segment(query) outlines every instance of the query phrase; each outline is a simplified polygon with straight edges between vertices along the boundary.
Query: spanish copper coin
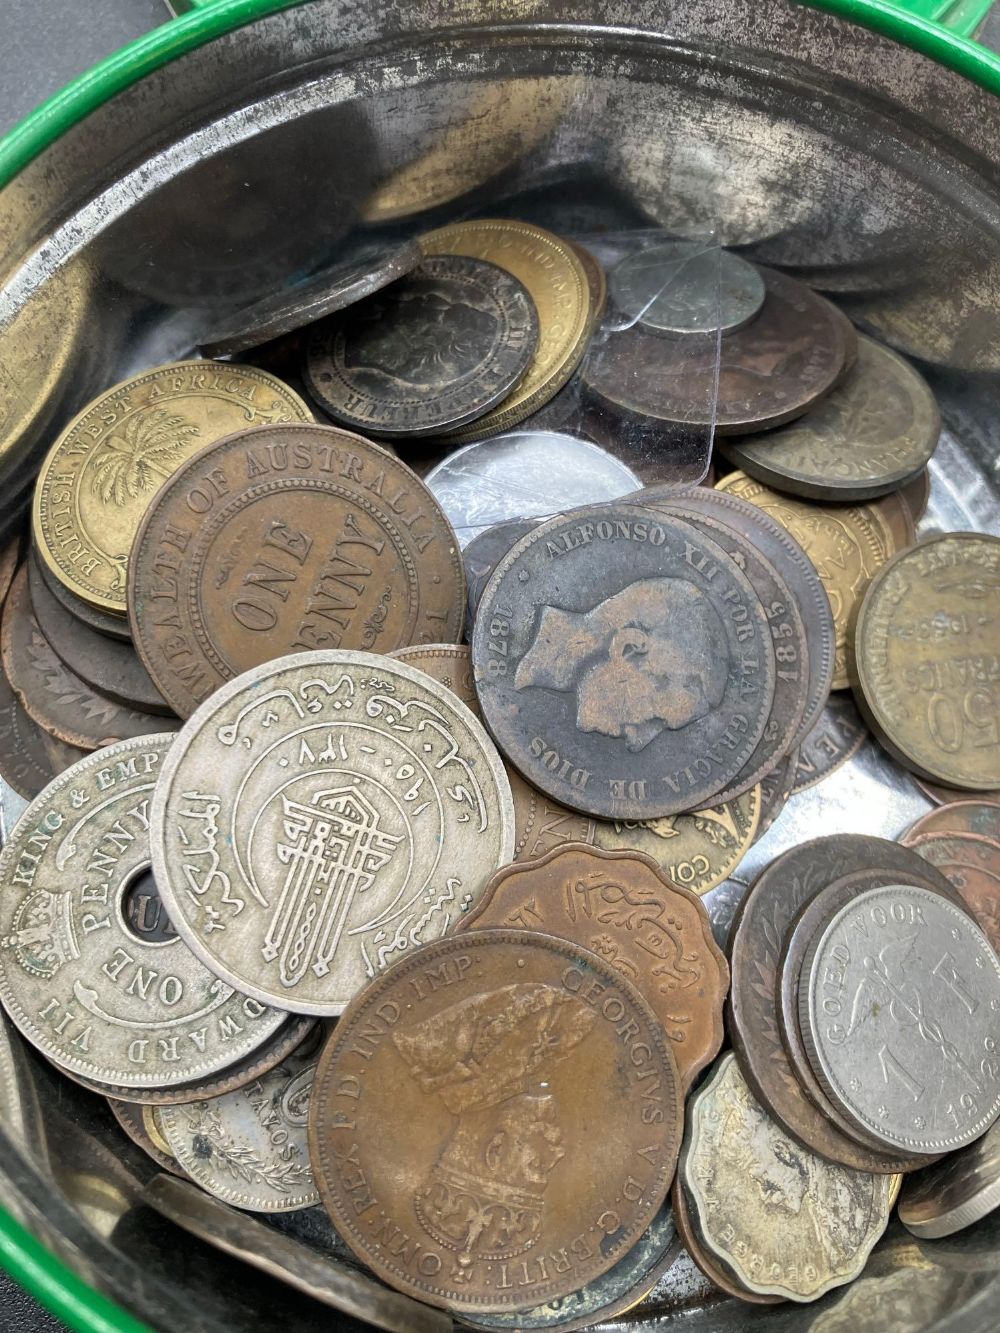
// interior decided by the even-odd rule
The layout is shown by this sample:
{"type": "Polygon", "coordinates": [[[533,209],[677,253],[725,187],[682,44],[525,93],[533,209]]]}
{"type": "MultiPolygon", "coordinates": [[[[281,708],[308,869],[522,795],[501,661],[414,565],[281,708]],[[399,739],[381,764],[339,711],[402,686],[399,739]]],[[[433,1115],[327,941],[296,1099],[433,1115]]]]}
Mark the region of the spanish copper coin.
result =
{"type": "Polygon", "coordinates": [[[76,619],[50,592],[35,562],[30,560],[27,565],[31,606],[43,636],[66,667],[88,685],[124,707],[163,715],[171,712],[131,644],[98,633],[76,619]]]}
{"type": "Polygon", "coordinates": [[[530,532],[503,558],[486,588],[473,631],[473,666],[483,715],[507,756],[533,785],[569,807],[607,819],[641,820],[704,807],[743,770],[767,724],[774,692],[774,650],[764,610],[751,582],[717,544],[680,520],[620,503],[608,503],[556,518],[530,532]]]}
{"type": "Polygon", "coordinates": [[[28,558],[29,566],[37,569],[50,592],[67,612],[86,626],[113,639],[131,644],[132,638],[127,616],[124,612],[114,613],[93,607],[75,594],[54,575],[32,549],[28,558]]]}
{"type": "Polygon", "coordinates": [[[850,696],[842,692],[831,696],[818,721],[800,743],[792,790],[793,794],[806,790],[821,781],[853,757],[861,748],[869,734],[850,696]]]}
{"type": "Polygon", "coordinates": [[[611,293],[618,311],[651,332],[677,338],[716,334],[729,335],[756,319],[767,296],[763,278],[758,268],[736,255],[699,241],[669,240],[652,244],[627,255],[615,265],[610,276],[611,293]]]}
{"type": "Polygon", "coordinates": [[[219,357],[241,352],[313,323],[373,294],[409,273],[421,263],[422,252],[416,240],[392,245],[370,243],[318,273],[236,312],[203,336],[199,345],[207,357],[219,357]]]}
{"type": "Polygon", "coordinates": [[[935,1239],[951,1235],[975,1223],[1000,1206],[1000,1125],[996,1124],[977,1141],[955,1154],[951,1154],[941,1163],[908,1179],[898,1205],[900,1220],[909,1231],[922,1238],[935,1239]]]}
{"type": "Polygon", "coordinates": [[[873,498],[900,488],[922,474],[938,442],[941,426],[940,412],[929,386],[903,357],[867,337],[859,337],[857,361],[825,399],[797,421],[752,440],[725,439],[719,447],[732,464],[768,486],[812,499],[846,502],[873,498]]]}
{"type": "Polygon", "coordinates": [[[926,467],[913,479],[901,488],[900,495],[910,511],[914,524],[918,523],[925,513],[930,499],[932,484],[930,470],[926,467]]]}
{"type": "Polygon", "coordinates": [[[4,605],[0,641],[4,671],[24,708],[42,729],[66,744],[90,751],[116,741],[176,729],[179,724],[174,719],[124,707],[91,687],[65,667],[41,632],[32,610],[28,588],[26,567],[21,566],[4,605]]]}
{"type": "Polygon", "coordinates": [[[728,1295],[751,1304],[773,1305],[784,1302],[782,1297],[761,1294],[753,1292],[739,1284],[733,1274],[727,1270],[722,1262],[708,1250],[693,1223],[688,1198],[679,1174],[675,1179],[671,1191],[671,1204],[681,1241],[694,1263],[709,1281],[728,1295]]]}
{"type": "MultiPolygon", "coordinates": [[[[958,788],[948,786],[944,784],[932,782],[918,775],[911,773],[912,780],[919,790],[936,806],[947,805],[967,798],[969,793],[958,788]]],[[[992,790],[981,790],[976,794],[985,801],[996,804],[1000,804],[1000,787],[992,790]]]]}
{"type": "Polygon", "coordinates": [[[953,799],[918,819],[899,840],[909,846],[914,839],[932,834],[945,833],[955,835],[975,835],[1000,844],[1000,804],[990,799],[969,799],[966,795],[963,799],[953,799]]]}
{"type": "Polygon", "coordinates": [[[467,629],[474,621],[482,594],[488,581],[501,558],[524,536],[538,525],[539,519],[524,519],[495,524],[480,532],[463,549],[463,558],[468,588],[467,629]]]}
{"type": "Polygon", "coordinates": [[[808,841],[776,858],[758,878],[737,909],[729,939],[731,986],[727,1009],[727,1028],[742,1071],[756,1097],[793,1137],[819,1155],[861,1171],[892,1172],[900,1169],[898,1156],[867,1150],[841,1134],[807,1097],[792,1068],[782,1040],[777,1011],[778,968],[786,931],[804,904],[833,881],[865,869],[884,869],[904,881],[909,872],[930,880],[947,896],[954,896],[947,880],[907,849],[883,839],[857,835],[838,835],[808,841]]]}
{"type": "Polygon", "coordinates": [[[432,495],[396,457],[380,447],[338,428],[314,425],[259,428],[233,435],[186,463],[158,493],[136,536],[128,605],[136,646],[152,678],[177,712],[186,717],[219,686],[241,672],[287,654],[309,650],[347,648],[383,653],[413,642],[457,641],[461,637],[467,588],[454,532],[432,495]]]}
{"type": "Polygon", "coordinates": [[[171,1153],[163,1151],[148,1131],[138,1104],[119,1100],[108,1097],[107,1103],[117,1123],[130,1140],[144,1152],[160,1169],[187,1179],[187,1174],[171,1153]]]}
{"type": "Polygon", "coordinates": [[[974,917],[995,949],[1000,953],[1000,845],[990,839],[970,834],[929,833],[905,838],[904,842],[948,878],[966,907],[974,917]]]}
{"type": "Polygon", "coordinates": [[[316,1068],[309,1119],[310,1153],[320,1193],[334,1224],[361,1261],[390,1284],[431,1304],[474,1315],[529,1309],[576,1291],[613,1267],[634,1246],[662,1206],[675,1167],[682,1122],[680,1085],[670,1043],[646,1000],[609,963],[567,941],[527,931],[483,930],[443,939],[409,954],[373,981],[345,1011],[316,1068]]]}
{"type": "Polygon", "coordinates": [[[0,551],[0,606],[5,598],[12,582],[18,566],[21,543],[20,535],[7,540],[0,551]]]}
{"type": "Polygon", "coordinates": [[[1000,675],[990,667],[1000,654],[1000,618],[995,609],[1000,598],[1000,538],[963,532],[933,537],[895,556],[873,579],[861,603],[853,636],[857,703],[881,743],[898,762],[927,778],[970,790],[994,790],[1000,783],[1000,675]]]}
{"type": "Polygon", "coordinates": [[[674,1045],[673,1051],[684,1093],[718,1052],[723,1038],[722,1005],[728,988],[729,968],[712,935],[709,919],[697,895],[670,882],[652,859],[634,851],[607,851],[580,845],[566,845],[537,860],[504,867],[493,876],[476,908],[459,921],[456,931],[489,928],[527,929],[566,939],[601,956],[644,994],[674,1045]]]}
{"type": "Polygon", "coordinates": [[[397,437],[432,435],[473,422],[503,400],[524,376],[534,357],[539,335],[538,314],[527,289],[513,274],[493,263],[455,255],[424,256],[420,266],[391,286],[313,327],[309,335],[304,374],[311,395],[338,421],[376,435],[397,437]]]}
{"type": "Polygon", "coordinates": [[[773,770],[762,778],[760,785],[761,791],[760,812],[754,841],[759,841],[778,818],[791,795],[798,762],[798,750],[793,748],[782,758],[773,770]]]}
{"type": "Polygon", "coordinates": [[[55,776],[85,754],[85,750],[65,745],[49,737],[24,709],[1,668],[0,670],[0,774],[13,790],[27,800],[32,800],[55,776]]]}
{"type": "Polygon", "coordinates": [[[663,338],[637,324],[611,338],[599,354],[590,356],[582,369],[586,388],[595,398],[633,416],[649,417],[707,430],[714,424],[716,436],[748,433],[769,429],[797,418],[830,392],[855,355],[857,337],[849,321],[830,303],[800,283],[773,270],[759,268],[767,290],[763,306],[753,322],[723,339],[717,373],[715,337],[708,336],[689,346],[684,357],[665,357],[663,338]]]}

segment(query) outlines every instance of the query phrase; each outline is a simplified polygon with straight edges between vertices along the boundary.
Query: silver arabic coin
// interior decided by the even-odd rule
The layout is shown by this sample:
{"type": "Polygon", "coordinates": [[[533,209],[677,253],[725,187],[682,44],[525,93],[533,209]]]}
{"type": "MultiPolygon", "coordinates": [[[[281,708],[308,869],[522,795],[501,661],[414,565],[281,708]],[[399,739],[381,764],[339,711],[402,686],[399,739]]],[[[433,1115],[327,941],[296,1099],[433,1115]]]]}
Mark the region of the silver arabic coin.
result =
{"type": "Polygon", "coordinates": [[[643,484],[633,471],[598,445],[571,435],[552,431],[516,431],[466,446],[445,458],[423,478],[449,519],[463,548],[487,529],[510,520],[547,517],[581,505],[614,499],[638,489],[643,484]]]}
{"type": "Polygon", "coordinates": [[[511,860],[514,839],[513,802],[502,761],[482,725],[451,691],[404,663],[364,652],[330,651],[291,655],[245,673],[215,692],[187,721],[158,781],[151,815],[154,871],[172,921],[192,949],[219,975],[253,996],[292,1012],[337,1016],[358,989],[406,951],[441,936],[457,916],[474,905],[494,870],[511,860]]]}
{"type": "Polygon", "coordinates": [[[899,1218],[909,1231],[922,1238],[935,1239],[951,1235],[978,1221],[1000,1206],[1000,1123],[995,1123],[982,1137],[967,1147],[907,1179],[899,1203],[899,1218]]]}
{"type": "Polygon", "coordinates": [[[1000,1114],[1000,961],[980,929],[967,914],[940,895],[909,885],[890,885],[859,895],[817,931],[804,956],[799,989],[799,1016],[802,1039],[815,1074],[839,1110],[886,1146],[898,1151],[933,1154],[954,1150],[978,1138],[1000,1114]]]}
{"type": "Polygon", "coordinates": [[[170,733],[121,741],[82,759],[52,781],[30,805],[10,835],[0,861],[0,999],[22,1033],[54,1063],[98,1083],[123,1088],[157,1088],[186,1084],[224,1069],[253,1052],[287,1021],[285,1015],[231,989],[203,964],[174,933],[160,910],[150,868],[149,811],[155,782],[174,738],[170,733]]]}
{"type": "Polygon", "coordinates": [[[701,242],[679,240],[646,248],[625,258],[611,271],[609,279],[612,296],[619,310],[653,332],[675,337],[734,332],[754,320],[765,300],[765,286],[759,271],[744,259],[701,242]]]}

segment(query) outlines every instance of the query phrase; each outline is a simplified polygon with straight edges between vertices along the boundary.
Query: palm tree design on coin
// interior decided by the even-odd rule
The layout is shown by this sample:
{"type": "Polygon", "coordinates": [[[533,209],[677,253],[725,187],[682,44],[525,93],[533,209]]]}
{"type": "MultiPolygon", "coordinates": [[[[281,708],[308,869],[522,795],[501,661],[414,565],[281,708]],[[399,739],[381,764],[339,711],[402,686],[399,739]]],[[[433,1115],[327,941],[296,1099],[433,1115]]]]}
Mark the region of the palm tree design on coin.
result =
{"type": "Polygon", "coordinates": [[[119,430],[111,433],[95,456],[93,464],[92,487],[103,503],[123,507],[129,500],[157,489],[172,472],[182,452],[186,452],[190,441],[199,434],[199,428],[180,415],[161,408],[134,414],[123,421],[119,430]]]}

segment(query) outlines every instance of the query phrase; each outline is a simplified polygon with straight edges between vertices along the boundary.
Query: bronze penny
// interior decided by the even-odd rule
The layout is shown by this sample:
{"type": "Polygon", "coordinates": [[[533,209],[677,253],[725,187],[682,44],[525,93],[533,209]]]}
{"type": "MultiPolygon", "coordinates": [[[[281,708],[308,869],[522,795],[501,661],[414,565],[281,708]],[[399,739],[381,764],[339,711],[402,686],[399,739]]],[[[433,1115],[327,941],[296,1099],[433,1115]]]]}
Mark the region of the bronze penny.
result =
{"type": "Polygon", "coordinates": [[[831,696],[819,720],[800,744],[792,790],[793,794],[809,789],[849,760],[859,751],[869,734],[850,696],[842,693],[831,696]]]}
{"type": "Polygon", "coordinates": [[[145,1153],[160,1169],[184,1179],[189,1179],[187,1173],[179,1164],[173,1155],[164,1151],[156,1142],[145,1124],[142,1109],[137,1103],[122,1101],[108,1097],[107,1103],[117,1123],[131,1141],[145,1153]]]}
{"type": "Polygon", "coordinates": [[[715,435],[743,434],[768,429],[797,418],[832,390],[856,352],[857,337],[849,321],[830,303],[800,283],[773,270],[760,268],[766,287],[765,301],[756,320],[722,339],[718,372],[717,401],[713,391],[716,373],[716,339],[711,336],[686,345],[684,357],[665,357],[663,338],[636,325],[614,335],[598,355],[590,355],[582,370],[586,387],[595,398],[634,416],[656,418],[708,430],[714,422],[715,435]]]}
{"type": "Polygon", "coordinates": [[[670,1037],[684,1093],[718,1052],[723,1039],[722,1006],[728,986],[729,968],[712,934],[710,921],[697,895],[670,882],[651,858],[634,851],[605,851],[580,845],[567,845],[537,860],[505,867],[494,874],[478,906],[458,923],[457,931],[495,927],[538,931],[569,940],[601,956],[642,991],[670,1037]]]}
{"type": "Polygon", "coordinates": [[[39,572],[48,590],[66,611],[86,626],[110,638],[131,644],[132,638],[127,616],[123,613],[117,614],[94,607],[76,595],[51,572],[32,547],[28,559],[28,564],[39,572]]]}
{"type": "Polygon", "coordinates": [[[388,1283],[433,1305],[478,1315],[530,1309],[577,1290],[614,1266],[634,1245],[659,1211],[675,1168],[682,1122],[679,1081],[669,1039],[640,993],[604,960],[564,940],[524,931],[486,930],[445,937],[404,956],[357,995],[344,1012],[316,1070],[309,1113],[310,1155],[322,1199],[337,1229],[361,1260],[388,1283]]]}
{"type": "Polygon", "coordinates": [[[926,814],[914,823],[899,840],[905,845],[912,845],[914,839],[931,834],[945,833],[955,835],[969,834],[989,839],[1000,845],[1000,803],[984,797],[983,799],[955,799],[926,814]]]}
{"type": "Polygon", "coordinates": [[[778,967],[785,934],[800,908],[823,888],[849,874],[868,869],[886,870],[898,882],[905,882],[908,874],[924,875],[947,896],[954,896],[947,881],[907,849],[887,840],[859,835],[841,835],[811,840],[777,857],[757,879],[738,907],[729,938],[731,984],[726,1023],[743,1074],[756,1097],[793,1137],[817,1154],[855,1169],[883,1173],[900,1170],[899,1159],[868,1150],[843,1136],[807,1097],[791,1066],[781,1038],[777,1012],[778,967]]]}
{"type": "Polygon", "coordinates": [[[65,666],[87,684],[121,705],[150,713],[169,714],[171,710],[160,694],[131,644],[110,638],[91,629],[68,612],[48,589],[35,560],[27,562],[30,602],[42,634],[65,666]]]}
{"type": "Polygon", "coordinates": [[[1000,954],[1000,845],[990,839],[970,834],[929,833],[912,838],[908,835],[904,842],[948,878],[967,909],[979,924],[995,950],[1000,954]]]}
{"type": "Polygon", "coordinates": [[[754,841],[759,841],[778,818],[791,795],[798,762],[798,749],[792,749],[781,759],[776,767],[761,780],[761,809],[754,841]]]}
{"type": "Polygon", "coordinates": [[[290,653],[338,647],[384,653],[414,642],[459,641],[467,590],[455,533],[432,495],[394,455],[362,438],[331,426],[260,427],[232,435],[182,465],[159,491],[136,534],[128,591],[129,613],[139,654],[166,699],[185,718],[221,684],[250,668],[290,653]]]}
{"type": "Polygon", "coordinates": [[[175,730],[180,724],[174,719],[126,708],[92,688],[65,667],[41,632],[31,607],[26,567],[22,566],[15,578],[4,606],[0,642],[4,671],[25,709],[42,729],[66,744],[92,750],[117,740],[175,730]]]}
{"type": "Polygon", "coordinates": [[[914,524],[918,523],[926,511],[931,493],[932,483],[929,469],[925,468],[919,474],[900,489],[900,495],[910,511],[914,524]]]}
{"type": "Polygon", "coordinates": [[[725,1268],[722,1261],[712,1254],[704,1244],[696,1229],[681,1178],[678,1176],[674,1181],[671,1192],[671,1202],[677,1227],[682,1243],[696,1265],[709,1281],[728,1295],[753,1304],[770,1305],[783,1303],[782,1297],[750,1292],[739,1284],[725,1268]]]}
{"type": "Polygon", "coordinates": [[[84,750],[65,745],[47,736],[26,711],[12,688],[4,672],[0,668],[0,775],[17,794],[30,801],[59,773],[85,754],[84,750]]]}

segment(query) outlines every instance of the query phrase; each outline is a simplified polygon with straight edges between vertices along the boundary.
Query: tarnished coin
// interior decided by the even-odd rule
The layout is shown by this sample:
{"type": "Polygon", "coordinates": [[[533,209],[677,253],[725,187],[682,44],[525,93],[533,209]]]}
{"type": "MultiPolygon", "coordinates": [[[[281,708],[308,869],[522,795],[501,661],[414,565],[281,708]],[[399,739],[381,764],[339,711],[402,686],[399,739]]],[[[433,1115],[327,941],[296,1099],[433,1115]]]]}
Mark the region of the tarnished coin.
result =
{"type": "MultiPolygon", "coordinates": [[[[915,774],[910,774],[915,784],[921,792],[936,806],[948,805],[967,798],[969,793],[958,788],[932,782],[915,774]]],[[[977,792],[978,797],[991,803],[1000,804],[1000,788],[989,790],[982,790],[977,792]]]]}
{"type": "Polygon", "coordinates": [[[574,507],[615,499],[642,486],[639,477],[625,464],[595,444],[575,436],[551,431],[519,431],[471,444],[449,455],[426,474],[424,481],[448,517],[463,548],[487,529],[516,520],[554,516],[574,507]]]}
{"type": "Polygon", "coordinates": [[[724,439],[719,447],[732,464],[768,486],[812,499],[855,502],[895,491],[922,473],[937,444],[941,426],[940,412],[929,386],[904,358],[866,337],[859,339],[857,361],[831,393],[811,411],[791,424],[753,440],[724,439]]]}
{"type": "Polygon", "coordinates": [[[764,303],[753,323],[723,339],[717,367],[715,340],[708,336],[691,345],[684,356],[664,356],[664,340],[638,324],[613,335],[604,346],[588,357],[582,371],[587,389],[595,398],[631,415],[658,419],[707,430],[714,425],[715,436],[746,433],[773,428],[802,415],[832,389],[855,354],[856,335],[850,323],[835,307],[802,284],[775,271],[760,268],[767,292],[764,303]]]}
{"type": "Polygon", "coordinates": [[[932,482],[929,469],[926,468],[900,489],[900,495],[910,511],[914,524],[920,521],[926,511],[930,499],[932,482]]]}
{"type": "Polygon", "coordinates": [[[801,741],[794,775],[793,794],[806,790],[821,781],[854,756],[864,743],[869,734],[850,696],[846,694],[834,694],[830,698],[817,723],[801,741]]]}
{"type": "Polygon", "coordinates": [[[153,678],[177,712],[186,717],[220,685],[241,672],[291,652],[331,648],[388,651],[411,642],[460,639],[466,591],[462,563],[453,532],[436,501],[406,467],[385,450],[337,427],[277,426],[238,433],[184,465],[159,492],[137,534],[129,586],[129,607],[136,645],[153,678]]]}
{"type": "Polygon", "coordinates": [[[759,841],[778,818],[791,795],[798,762],[798,750],[793,748],[779,761],[778,765],[762,778],[761,783],[760,813],[754,840],[759,841]]]}
{"type": "Polygon", "coordinates": [[[779,1304],[783,1298],[751,1292],[737,1281],[734,1274],[705,1246],[703,1239],[693,1222],[691,1209],[688,1202],[688,1194],[678,1173],[671,1188],[671,1201],[678,1230],[685,1248],[697,1267],[708,1280],[725,1293],[750,1304],[779,1304]]]}
{"type": "Polygon", "coordinates": [[[892,554],[889,538],[870,506],[820,506],[791,498],[769,489],[739,471],[724,478],[717,484],[719,489],[730,492],[764,509],[790,532],[812,561],[828,595],[836,628],[836,659],[831,689],[846,689],[850,683],[848,668],[848,626],[873,575],[882,567],[892,554]]]}
{"type": "Polygon", "coordinates": [[[995,1124],[986,1134],[957,1153],[949,1154],[944,1161],[910,1177],[906,1182],[899,1203],[899,1217],[908,1230],[921,1238],[936,1239],[951,1235],[975,1223],[1000,1206],[1000,1125],[995,1124]]]}
{"type": "Polygon", "coordinates": [[[513,844],[513,810],[503,764],[481,724],[450,691],[407,664],[370,654],[328,651],[285,657],[223,685],[186,723],[158,781],[151,814],[154,871],[171,920],[180,934],[215,973],[261,1000],[293,1012],[337,1015],[356,991],[402,953],[438,936],[474,905],[494,870],[509,861],[513,844]]]}
{"type": "Polygon", "coordinates": [[[817,1156],[790,1139],[755,1098],[732,1054],[728,1052],[690,1102],[677,1175],[708,1250],[733,1270],[742,1285],[754,1292],[802,1302],[811,1301],[858,1276],[888,1223],[896,1191],[894,1177],[847,1169],[817,1156]]]}
{"type": "Polygon", "coordinates": [[[970,835],[988,839],[1000,845],[1000,804],[990,799],[966,799],[950,801],[918,819],[899,840],[909,846],[912,840],[932,834],[944,833],[956,835],[970,835]]]}
{"type": "Polygon", "coordinates": [[[751,583],[719,546],[682,521],[619,503],[584,509],[546,523],[527,535],[504,557],[485,590],[473,631],[473,665],[483,714],[507,756],[533,785],[569,807],[608,819],[641,820],[703,807],[743,769],[768,721],[774,690],[774,652],[764,610],[751,583]]]}
{"type": "Polygon", "coordinates": [[[866,502],[866,507],[872,512],[885,533],[892,555],[912,545],[916,539],[916,529],[910,506],[902,496],[900,491],[888,493],[866,502]]]}
{"type": "Polygon", "coordinates": [[[589,320],[591,333],[598,327],[604,314],[607,298],[607,276],[603,266],[590,249],[577,241],[571,240],[567,242],[583,267],[589,290],[589,320]]]}
{"type": "Polygon", "coordinates": [[[61,742],[89,751],[119,740],[168,731],[179,725],[174,719],[125,707],[94,689],[65,667],[41,632],[32,610],[28,588],[26,567],[21,567],[4,604],[0,640],[4,672],[26,711],[42,729],[61,742]]]}
{"type": "Polygon", "coordinates": [[[0,551],[0,606],[6,596],[18,567],[20,556],[21,540],[19,534],[7,540],[0,551]]]}
{"type": "Polygon", "coordinates": [[[164,1151],[155,1140],[145,1124],[141,1108],[136,1104],[108,1097],[107,1103],[116,1121],[128,1138],[140,1148],[160,1169],[186,1178],[187,1174],[169,1151],[164,1151]]]}
{"type": "Polygon", "coordinates": [[[110,638],[131,644],[131,632],[124,608],[119,612],[112,613],[92,606],[70,591],[32,550],[28,558],[29,566],[38,571],[47,588],[65,610],[86,626],[110,638]]]}
{"type": "Polygon", "coordinates": [[[606,962],[566,941],[523,931],[483,930],[443,939],[402,959],[358,996],[342,1017],[317,1069],[310,1112],[310,1150],[320,1192],[334,1223],[360,1259],[391,1284],[434,1305],[475,1315],[530,1309],[580,1289],[613,1267],[635,1244],[661,1208],[676,1162],[682,1113],[676,1065],[663,1029],[641,994],[606,962]]]}
{"type": "Polygon", "coordinates": [[[483,591],[496,566],[518,540],[538,525],[538,520],[528,519],[496,524],[477,533],[463,549],[463,558],[468,588],[467,621],[467,632],[475,618],[483,591]]]}
{"type": "Polygon", "coordinates": [[[997,719],[1000,715],[1000,678],[996,669],[1000,648],[1000,538],[964,532],[933,537],[896,556],[870,584],[859,611],[853,638],[857,673],[856,697],[862,712],[880,741],[899,762],[926,777],[969,790],[990,790],[1000,786],[1000,744],[997,719]]]}
{"type": "Polygon", "coordinates": [[[161,735],[126,741],[84,759],[54,780],[30,806],[12,832],[0,858],[0,997],[16,1026],[54,1063],[104,1084],[132,1088],[174,1086],[212,1074],[253,1051],[282,1024],[285,1016],[222,984],[176,937],[144,937],[144,919],[136,914],[136,886],[149,895],[149,808],[154,785],[174,737],[161,735]]]}
{"type": "Polygon", "coordinates": [[[423,254],[416,241],[390,245],[370,243],[318,273],[236,312],[203,336],[200,345],[206,356],[217,357],[240,352],[315,322],[373,294],[404,276],[420,264],[423,254]]]}
{"type": "Polygon", "coordinates": [[[758,315],[765,300],[764,279],[755,267],[735,254],[695,241],[673,240],[643,248],[620,261],[610,273],[610,290],[618,310],[652,332],[679,337],[719,332],[725,335],[744,327],[758,315]]]}
{"type": "Polygon", "coordinates": [[[1000,844],[972,834],[931,833],[917,836],[908,836],[902,841],[947,877],[995,950],[1000,951],[1000,844]]]}
{"type": "Polygon", "coordinates": [[[64,744],[48,736],[25,710],[0,666],[0,776],[23,798],[31,800],[60,772],[85,755],[87,751],[64,744]]]}
{"type": "Polygon", "coordinates": [[[529,292],[538,316],[538,344],[530,367],[514,391],[495,409],[464,430],[449,430],[449,438],[455,441],[484,438],[510,429],[547,403],[571,377],[583,355],[592,329],[590,285],[587,272],[576,251],[568,242],[533,224],[507,219],[470,219],[443,227],[420,238],[421,247],[427,255],[462,255],[498,264],[520,281],[529,292]]]}
{"type": "Polygon", "coordinates": [[[534,861],[507,866],[494,875],[476,909],[461,920],[457,929],[507,928],[533,930],[567,939],[599,955],[637,987],[647,999],[671,1040],[683,1092],[689,1090],[699,1072],[717,1055],[723,1039],[722,1006],[728,988],[729,968],[713,937],[708,917],[697,896],[669,881],[652,859],[632,851],[606,851],[570,844],[534,861]]]}
{"type": "Polygon", "coordinates": [[[812,1066],[829,1098],[891,1150],[933,1154],[958,1148],[980,1136],[1000,1113],[1000,1063],[996,1055],[1000,1007],[1000,960],[977,925],[962,909],[925,889],[902,884],[870,890],[841,911],[814,938],[803,962],[799,996],[800,1029],[812,1066]]]}
{"type": "Polygon", "coordinates": [[[255,368],[192,360],[146,371],[102,393],[67,426],[43,462],[35,488],[32,528],[36,550],[51,572],[77,596],[106,611],[125,613],[128,556],[142,515],[158,488],[185,460],[215,440],[250,425],[313,420],[307,405],[275,377],[255,368]]]}

